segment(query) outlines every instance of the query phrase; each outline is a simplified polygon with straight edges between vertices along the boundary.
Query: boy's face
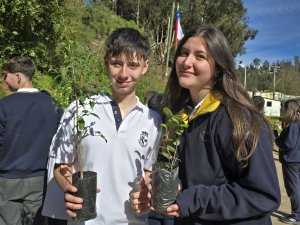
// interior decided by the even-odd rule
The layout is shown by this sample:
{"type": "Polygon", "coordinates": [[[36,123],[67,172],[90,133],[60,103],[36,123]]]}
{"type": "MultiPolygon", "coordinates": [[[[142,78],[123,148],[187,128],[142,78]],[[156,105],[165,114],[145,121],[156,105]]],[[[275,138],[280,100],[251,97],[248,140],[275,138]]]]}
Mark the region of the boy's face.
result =
{"type": "Polygon", "coordinates": [[[112,90],[114,94],[120,95],[129,95],[135,92],[136,85],[140,77],[145,74],[148,68],[148,62],[143,59],[139,59],[135,56],[130,59],[124,55],[119,56],[121,57],[111,57],[106,61],[106,65],[111,83],[112,90]]]}

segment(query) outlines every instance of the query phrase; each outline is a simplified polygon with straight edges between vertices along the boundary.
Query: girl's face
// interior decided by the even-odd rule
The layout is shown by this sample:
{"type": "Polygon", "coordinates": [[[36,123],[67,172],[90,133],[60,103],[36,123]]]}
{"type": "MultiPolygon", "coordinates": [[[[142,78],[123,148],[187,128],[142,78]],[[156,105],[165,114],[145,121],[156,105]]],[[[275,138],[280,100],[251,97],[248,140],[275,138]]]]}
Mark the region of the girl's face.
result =
{"type": "Polygon", "coordinates": [[[214,75],[215,69],[215,61],[211,57],[207,49],[206,41],[201,37],[190,37],[185,43],[182,48],[179,55],[176,60],[176,71],[178,79],[180,86],[189,89],[192,98],[194,102],[198,102],[201,100],[210,92],[212,84],[212,79],[214,75]]]}

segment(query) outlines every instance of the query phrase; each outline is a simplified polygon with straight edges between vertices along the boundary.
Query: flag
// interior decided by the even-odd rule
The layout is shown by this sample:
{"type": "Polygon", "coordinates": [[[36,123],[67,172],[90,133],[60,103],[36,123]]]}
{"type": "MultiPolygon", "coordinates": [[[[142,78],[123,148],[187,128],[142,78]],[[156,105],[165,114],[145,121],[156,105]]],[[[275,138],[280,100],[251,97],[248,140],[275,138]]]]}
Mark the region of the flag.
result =
{"type": "Polygon", "coordinates": [[[175,28],[176,44],[176,46],[179,42],[184,36],[180,23],[180,16],[179,11],[177,8],[176,15],[175,28]]]}

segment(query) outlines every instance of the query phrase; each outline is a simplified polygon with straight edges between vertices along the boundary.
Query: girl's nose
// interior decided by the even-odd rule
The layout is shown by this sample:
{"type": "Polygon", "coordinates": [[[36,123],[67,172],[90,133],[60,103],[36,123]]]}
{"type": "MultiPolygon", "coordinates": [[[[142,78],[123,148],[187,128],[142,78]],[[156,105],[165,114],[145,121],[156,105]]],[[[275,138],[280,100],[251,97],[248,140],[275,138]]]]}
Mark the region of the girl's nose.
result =
{"type": "Polygon", "coordinates": [[[193,64],[193,57],[190,55],[189,55],[184,59],[183,64],[183,65],[187,67],[191,67],[193,64]]]}

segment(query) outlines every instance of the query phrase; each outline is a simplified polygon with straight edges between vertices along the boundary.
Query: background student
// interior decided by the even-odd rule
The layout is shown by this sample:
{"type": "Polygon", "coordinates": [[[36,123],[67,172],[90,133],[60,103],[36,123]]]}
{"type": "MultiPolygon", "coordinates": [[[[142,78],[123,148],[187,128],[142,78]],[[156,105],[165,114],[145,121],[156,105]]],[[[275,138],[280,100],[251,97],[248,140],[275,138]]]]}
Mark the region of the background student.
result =
{"type": "Polygon", "coordinates": [[[32,60],[28,57],[16,56],[5,62],[2,68],[3,80],[8,86],[12,94],[0,99],[0,188],[0,225],[20,224],[25,225],[43,225],[44,219],[41,215],[41,210],[45,189],[46,169],[49,150],[52,138],[56,131],[62,114],[62,109],[57,105],[52,97],[45,93],[38,91],[32,84],[32,78],[35,72],[35,68],[32,60]]]}
{"type": "Polygon", "coordinates": [[[281,222],[289,224],[295,224],[300,222],[300,108],[298,100],[287,100],[287,101],[283,103],[282,118],[282,125],[283,129],[279,137],[276,138],[276,143],[279,148],[279,159],[282,165],[282,169],[285,187],[291,203],[291,214],[284,218],[280,218],[281,222]]]}

